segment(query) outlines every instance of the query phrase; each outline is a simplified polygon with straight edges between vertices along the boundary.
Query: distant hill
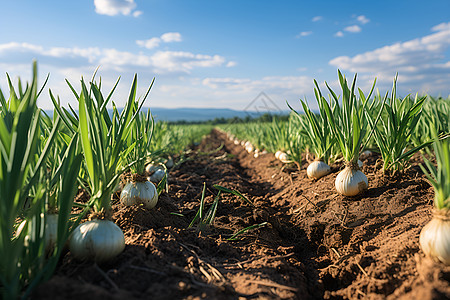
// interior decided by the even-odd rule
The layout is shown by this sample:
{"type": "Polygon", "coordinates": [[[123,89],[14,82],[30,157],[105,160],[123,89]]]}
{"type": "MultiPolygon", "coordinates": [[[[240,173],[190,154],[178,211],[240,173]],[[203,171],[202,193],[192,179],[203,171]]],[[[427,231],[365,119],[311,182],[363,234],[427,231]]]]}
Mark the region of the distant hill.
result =
{"type": "MultiPolygon", "coordinates": [[[[257,111],[249,111],[218,108],[162,108],[154,107],[150,109],[155,121],[168,121],[172,122],[181,121],[185,121],[189,122],[196,121],[204,121],[213,120],[217,118],[223,118],[227,119],[235,117],[244,118],[248,116],[255,118],[267,113],[267,111],[255,112],[257,111]]],[[[276,111],[271,114],[276,114],[285,115],[289,114],[289,111],[276,111]]],[[[52,110],[44,110],[50,116],[54,115],[52,110]]],[[[144,107],[140,110],[146,112],[148,108],[144,107]]],[[[113,113],[111,109],[109,113],[113,113]]]]}
{"type": "MultiPolygon", "coordinates": [[[[258,117],[267,112],[267,111],[258,112],[252,111],[242,111],[229,109],[215,108],[171,108],[173,109],[165,108],[157,108],[153,107],[155,108],[150,108],[152,114],[156,120],[161,121],[180,121],[182,120],[190,122],[191,121],[203,121],[212,120],[216,118],[224,118],[226,119],[236,117],[244,118],[248,116],[253,117],[258,117]]],[[[289,114],[288,110],[283,112],[275,112],[281,114],[289,114]]],[[[146,111],[146,107],[141,110],[146,111]]]]}

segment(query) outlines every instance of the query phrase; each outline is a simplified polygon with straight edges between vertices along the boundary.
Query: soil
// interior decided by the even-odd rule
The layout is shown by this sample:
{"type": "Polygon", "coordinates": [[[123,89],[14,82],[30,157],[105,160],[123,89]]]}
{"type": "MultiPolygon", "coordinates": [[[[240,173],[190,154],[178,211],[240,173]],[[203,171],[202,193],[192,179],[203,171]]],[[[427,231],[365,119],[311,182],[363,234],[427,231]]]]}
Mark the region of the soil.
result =
{"type": "Polygon", "coordinates": [[[380,167],[380,157],[375,154],[363,156],[363,172],[368,176],[369,188],[362,194],[351,198],[338,195],[334,186],[334,180],[342,165],[332,165],[332,173],[318,180],[312,180],[306,177],[307,160],[303,160],[300,171],[295,164],[288,165],[281,163],[270,153],[255,158],[228,140],[224,134],[214,130],[177,165],[170,172],[168,192],[162,193],[155,209],[147,210],[140,206],[124,207],[118,201],[113,205],[114,213],[113,218],[125,234],[126,248],[117,258],[103,265],[75,260],[68,251],[63,257],[53,277],[35,290],[32,299],[423,299],[450,299],[450,268],[425,257],[419,246],[419,235],[423,226],[431,220],[434,191],[419,168],[420,158],[414,158],[410,168],[395,177],[383,176],[380,167]],[[219,194],[215,184],[240,192],[252,202],[253,206],[238,196],[221,191],[215,217],[211,225],[197,223],[189,227],[199,209],[204,183],[206,187],[205,200],[205,214],[219,194]],[[232,235],[247,227],[257,224],[261,226],[238,235],[235,240],[229,240],[232,235]]]}

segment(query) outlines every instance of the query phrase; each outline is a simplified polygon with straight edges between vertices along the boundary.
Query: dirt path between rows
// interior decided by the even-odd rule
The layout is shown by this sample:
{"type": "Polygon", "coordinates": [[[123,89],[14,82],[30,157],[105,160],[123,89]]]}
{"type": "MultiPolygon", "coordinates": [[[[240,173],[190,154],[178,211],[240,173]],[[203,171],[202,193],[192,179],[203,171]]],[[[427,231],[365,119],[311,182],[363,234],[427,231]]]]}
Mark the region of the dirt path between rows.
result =
{"type": "Polygon", "coordinates": [[[65,254],[54,276],[36,290],[32,298],[39,299],[281,299],[450,299],[450,269],[425,258],[419,248],[418,237],[421,229],[431,218],[433,192],[416,163],[401,177],[385,180],[376,163],[379,157],[372,155],[363,158],[363,170],[369,180],[369,189],[362,195],[352,198],[340,197],[334,189],[334,180],[341,165],[332,165],[333,173],[317,181],[306,178],[307,161],[303,162],[300,172],[295,165],[285,166],[269,153],[256,158],[226,139],[225,134],[214,131],[187,155],[187,160],[170,171],[169,192],[162,195],[155,209],[148,211],[139,206],[125,207],[119,204],[113,205],[115,221],[125,233],[126,247],[124,252],[108,264],[99,266],[92,263],[75,261],[69,253],[65,254]],[[204,182],[206,186],[206,210],[210,207],[218,193],[215,184],[241,192],[252,202],[254,207],[235,195],[221,193],[213,226],[188,227],[198,211],[204,182]],[[226,240],[241,229],[260,224],[260,228],[250,230],[232,241],[226,240]]]}

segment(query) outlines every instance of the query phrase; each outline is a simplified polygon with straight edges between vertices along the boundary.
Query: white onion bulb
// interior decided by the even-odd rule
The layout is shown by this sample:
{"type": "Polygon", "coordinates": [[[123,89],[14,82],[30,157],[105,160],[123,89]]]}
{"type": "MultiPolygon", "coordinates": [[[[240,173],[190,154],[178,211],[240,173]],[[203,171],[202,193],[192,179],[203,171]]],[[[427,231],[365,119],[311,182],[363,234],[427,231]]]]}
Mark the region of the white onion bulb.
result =
{"type": "Polygon", "coordinates": [[[422,250],[425,254],[433,259],[441,262],[447,265],[450,265],[450,215],[449,210],[444,209],[435,212],[434,216],[430,222],[424,226],[420,234],[419,242],[422,250]]]}
{"type": "MultiPolygon", "coordinates": [[[[57,239],[58,223],[58,214],[50,214],[50,213],[45,216],[45,233],[44,237],[46,254],[48,254],[52,252],[56,244],[57,239]]],[[[28,233],[25,238],[25,246],[28,246],[29,240],[36,241],[36,234],[32,227],[35,223],[31,220],[24,220],[18,227],[15,236],[18,237],[21,233],[25,227],[25,226],[28,221],[28,233]]],[[[44,215],[42,212],[40,215],[41,225],[44,221],[44,215]]],[[[44,228],[41,226],[41,235],[44,228]]],[[[35,220],[34,216],[32,220],[35,220]]]]}
{"type": "Polygon", "coordinates": [[[54,248],[56,245],[58,230],[58,219],[59,215],[57,214],[47,214],[46,218],[45,231],[45,236],[46,252],[48,253],[52,252],[54,248]]]}
{"type": "Polygon", "coordinates": [[[353,169],[347,165],[338,175],[336,178],[335,183],[336,190],[341,194],[345,196],[354,196],[358,194],[364,190],[368,188],[368,181],[366,175],[357,169],[353,169]]]}
{"type": "Polygon", "coordinates": [[[325,162],[318,160],[317,160],[313,162],[307,167],[307,176],[310,178],[318,179],[330,173],[331,169],[329,165],[328,166],[325,162]]]}
{"type": "Polygon", "coordinates": [[[159,183],[164,177],[166,173],[165,170],[161,169],[159,169],[153,173],[150,177],[150,179],[151,181],[159,183]]]}
{"type": "Polygon", "coordinates": [[[155,186],[152,182],[148,181],[140,182],[133,182],[133,181],[126,184],[121,193],[120,198],[121,203],[127,206],[138,204],[143,204],[148,210],[156,206],[158,199],[158,194],[155,186]]]}
{"type": "Polygon", "coordinates": [[[278,158],[281,162],[285,163],[289,162],[288,155],[287,153],[283,152],[281,152],[278,157],[278,158]]]}
{"type": "Polygon", "coordinates": [[[122,231],[114,222],[107,220],[100,220],[96,219],[91,221],[80,224],[73,232],[70,239],[69,246],[70,251],[74,257],[83,260],[93,260],[100,263],[110,260],[120,254],[125,249],[125,239],[122,231]]]}
{"type": "Polygon", "coordinates": [[[174,166],[174,162],[172,158],[170,157],[164,162],[166,163],[164,163],[167,168],[169,169],[173,167],[174,166]]]}
{"type": "Polygon", "coordinates": [[[151,173],[154,172],[160,168],[160,166],[158,165],[156,165],[152,163],[148,164],[147,164],[145,169],[147,173],[151,173]]]}
{"type": "Polygon", "coordinates": [[[279,151],[276,152],[275,155],[276,158],[279,159],[279,155],[283,152],[279,150],[279,151]]]}

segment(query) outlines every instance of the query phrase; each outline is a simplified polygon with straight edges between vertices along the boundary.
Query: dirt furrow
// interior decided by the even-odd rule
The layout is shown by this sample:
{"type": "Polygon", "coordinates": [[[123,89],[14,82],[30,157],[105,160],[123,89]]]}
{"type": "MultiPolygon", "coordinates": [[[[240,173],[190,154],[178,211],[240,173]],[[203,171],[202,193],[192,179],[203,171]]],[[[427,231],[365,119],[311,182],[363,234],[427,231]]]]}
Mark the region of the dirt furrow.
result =
{"type": "Polygon", "coordinates": [[[418,234],[431,215],[432,189],[417,166],[417,162],[400,177],[385,179],[376,164],[379,157],[372,155],[363,158],[363,169],[369,180],[369,189],[360,196],[349,198],[338,195],[334,188],[334,179],[341,166],[332,165],[333,173],[314,182],[306,177],[307,162],[303,161],[301,167],[284,165],[269,154],[255,158],[227,139],[224,133],[214,131],[183,158],[183,162],[170,171],[169,191],[161,196],[156,207],[149,211],[140,206],[124,207],[118,203],[114,204],[114,220],[124,231],[126,239],[126,250],[114,260],[105,265],[98,266],[92,263],[74,261],[69,252],[65,254],[53,278],[37,290],[32,298],[73,299],[85,298],[134,299],[377,299],[418,298],[429,299],[450,298],[450,268],[432,262],[423,256],[418,245],[418,234]],[[240,192],[254,204],[248,204],[236,195],[221,193],[213,223],[209,225],[196,223],[190,226],[199,210],[202,191],[206,185],[204,217],[218,195],[215,184],[240,192]],[[240,235],[234,240],[228,240],[234,234],[252,225],[260,225],[240,235]]]}

